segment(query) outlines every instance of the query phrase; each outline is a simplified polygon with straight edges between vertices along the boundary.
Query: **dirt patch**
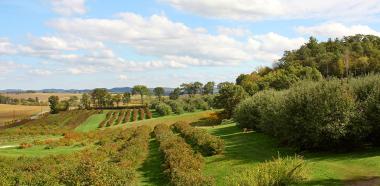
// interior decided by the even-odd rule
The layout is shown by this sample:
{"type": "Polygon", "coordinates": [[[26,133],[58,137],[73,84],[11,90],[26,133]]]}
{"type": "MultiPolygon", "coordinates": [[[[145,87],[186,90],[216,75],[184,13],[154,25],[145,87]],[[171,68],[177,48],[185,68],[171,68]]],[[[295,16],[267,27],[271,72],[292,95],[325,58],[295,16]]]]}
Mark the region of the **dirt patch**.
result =
{"type": "Polygon", "coordinates": [[[369,178],[364,178],[353,180],[347,181],[345,182],[345,186],[380,186],[380,177],[373,177],[369,178]]]}

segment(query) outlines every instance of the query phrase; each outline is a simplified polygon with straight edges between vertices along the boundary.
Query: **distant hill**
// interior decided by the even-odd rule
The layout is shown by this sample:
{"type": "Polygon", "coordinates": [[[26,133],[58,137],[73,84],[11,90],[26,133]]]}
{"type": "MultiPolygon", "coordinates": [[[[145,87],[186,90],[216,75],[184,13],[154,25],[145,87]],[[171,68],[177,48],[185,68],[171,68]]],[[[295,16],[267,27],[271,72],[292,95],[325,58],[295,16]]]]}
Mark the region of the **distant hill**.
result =
{"type": "MultiPolygon", "coordinates": [[[[37,92],[48,93],[87,93],[91,91],[91,89],[49,89],[35,90],[31,90],[13,89],[6,89],[4,90],[0,90],[0,93],[29,93],[27,92],[33,93],[37,92]]],[[[108,90],[109,92],[116,93],[132,92],[132,87],[117,87],[109,89],[108,90]]],[[[165,87],[164,90],[165,90],[165,94],[167,95],[175,89],[173,88],[169,88],[165,87]]],[[[152,91],[153,91],[153,88],[148,88],[152,91]]]]}

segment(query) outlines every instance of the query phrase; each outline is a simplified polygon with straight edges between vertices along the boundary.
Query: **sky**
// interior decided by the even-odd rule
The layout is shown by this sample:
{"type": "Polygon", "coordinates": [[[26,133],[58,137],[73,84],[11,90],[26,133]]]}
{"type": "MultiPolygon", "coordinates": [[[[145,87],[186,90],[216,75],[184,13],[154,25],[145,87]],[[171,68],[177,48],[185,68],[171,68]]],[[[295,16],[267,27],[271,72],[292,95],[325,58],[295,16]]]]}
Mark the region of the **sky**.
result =
{"type": "Polygon", "coordinates": [[[327,1],[313,0],[137,0],[12,0],[0,0],[0,89],[38,89],[51,88],[80,89],[102,87],[108,88],[130,86],[141,84],[151,87],[176,87],[185,82],[199,81],[204,83],[208,81],[222,82],[227,81],[233,82],[240,73],[249,73],[262,66],[270,66],[280,58],[284,51],[297,49],[308,40],[310,36],[316,37],[319,41],[357,34],[370,34],[380,36],[380,0],[333,0],[327,1]]]}

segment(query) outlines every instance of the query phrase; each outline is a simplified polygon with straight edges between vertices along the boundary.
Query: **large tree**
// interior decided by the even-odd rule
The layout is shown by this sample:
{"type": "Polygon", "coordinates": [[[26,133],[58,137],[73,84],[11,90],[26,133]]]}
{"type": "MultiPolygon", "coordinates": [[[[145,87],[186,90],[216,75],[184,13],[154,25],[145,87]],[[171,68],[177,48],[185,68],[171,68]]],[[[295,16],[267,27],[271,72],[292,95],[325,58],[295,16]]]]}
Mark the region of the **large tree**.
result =
{"type": "Polygon", "coordinates": [[[80,100],[80,104],[82,108],[86,109],[90,109],[91,104],[90,101],[90,97],[87,93],[83,93],[85,94],[82,94],[82,96],[80,100]]]}
{"type": "Polygon", "coordinates": [[[101,107],[101,106],[105,107],[107,105],[106,101],[106,97],[108,93],[107,89],[103,88],[98,88],[94,89],[91,93],[91,97],[93,101],[93,104],[97,107],[101,107]]]}
{"type": "Polygon", "coordinates": [[[203,94],[207,95],[209,94],[213,94],[215,85],[215,82],[208,82],[204,85],[203,90],[203,94]]]}
{"type": "Polygon", "coordinates": [[[116,104],[118,108],[119,106],[119,105],[122,100],[122,95],[121,94],[117,94],[112,97],[113,101],[113,102],[117,103],[116,104]]]}
{"type": "Polygon", "coordinates": [[[124,104],[128,104],[131,100],[131,94],[128,92],[127,92],[123,93],[123,95],[122,100],[124,104]]]}
{"type": "Polygon", "coordinates": [[[142,85],[138,85],[134,86],[132,90],[133,94],[139,94],[141,98],[141,104],[144,104],[144,95],[148,95],[149,94],[149,90],[146,86],[142,85]]]}
{"type": "Polygon", "coordinates": [[[155,87],[153,91],[155,95],[156,97],[157,95],[158,100],[161,101],[162,97],[165,93],[165,91],[163,87],[156,87],[156,89],[155,87]]]}
{"type": "Polygon", "coordinates": [[[247,97],[247,93],[245,91],[242,86],[231,84],[226,83],[221,85],[219,90],[219,94],[216,98],[216,103],[219,108],[223,108],[225,113],[227,117],[231,117],[235,108],[243,99],[247,97]]]}
{"type": "Polygon", "coordinates": [[[169,94],[169,98],[172,100],[177,100],[181,94],[181,88],[176,88],[169,94]]]}

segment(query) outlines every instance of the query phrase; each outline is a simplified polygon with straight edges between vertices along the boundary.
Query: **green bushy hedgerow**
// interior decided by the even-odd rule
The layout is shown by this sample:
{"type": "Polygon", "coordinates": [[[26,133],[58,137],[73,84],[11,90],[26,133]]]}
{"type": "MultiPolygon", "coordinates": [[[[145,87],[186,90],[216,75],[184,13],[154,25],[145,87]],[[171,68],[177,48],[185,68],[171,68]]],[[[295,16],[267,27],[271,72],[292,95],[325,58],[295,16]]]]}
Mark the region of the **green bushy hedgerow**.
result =
{"type": "Polygon", "coordinates": [[[160,150],[163,152],[165,161],[165,173],[167,174],[172,185],[181,186],[198,186],[213,185],[213,180],[210,178],[202,175],[203,159],[200,154],[195,154],[191,148],[184,140],[184,139],[174,134],[166,124],[160,124],[155,127],[154,131],[156,138],[159,142],[160,146],[160,150]]]}
{"type": "Polygon", "coordinates": [[[225,144],[224,146],[224,141],[218,137],[214,136],[210,134],[205,130],[192,127],[188,123],[184,122],[178,122],[174,124],[174,126],[176,131],[180,132],[183,137],[193,146],[194,146],[202,152],[202,154],[209,156],[217,154],[221,154],[224,150],[225,144]]]}

